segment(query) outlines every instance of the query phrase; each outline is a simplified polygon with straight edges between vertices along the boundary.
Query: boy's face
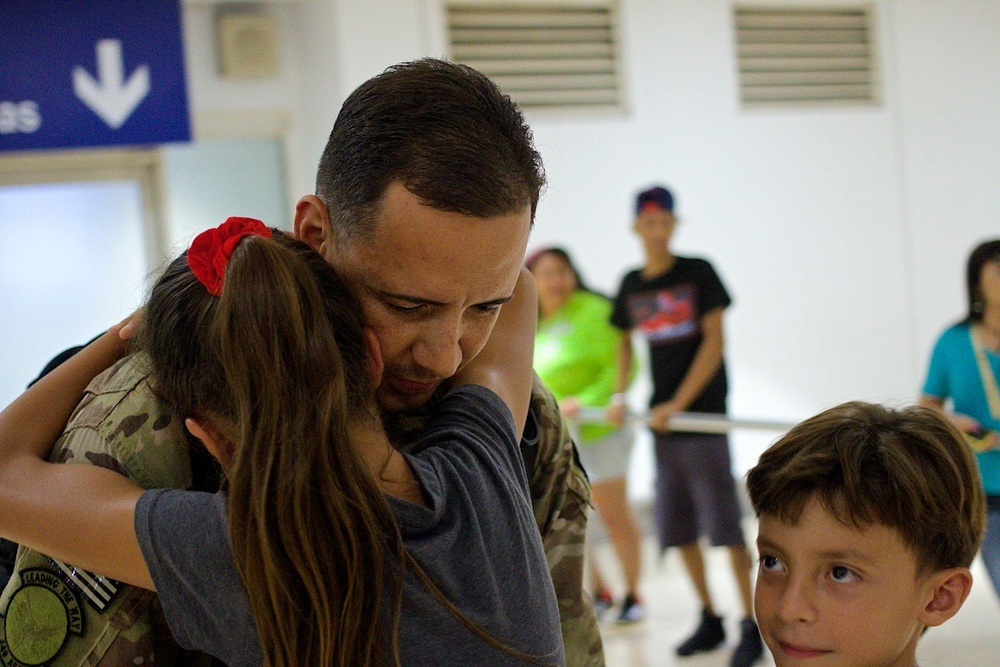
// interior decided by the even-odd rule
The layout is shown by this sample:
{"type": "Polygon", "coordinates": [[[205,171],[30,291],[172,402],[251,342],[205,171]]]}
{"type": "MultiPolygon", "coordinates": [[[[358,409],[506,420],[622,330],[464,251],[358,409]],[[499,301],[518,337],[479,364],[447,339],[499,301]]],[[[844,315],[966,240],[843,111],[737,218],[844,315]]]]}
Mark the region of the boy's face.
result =
{"type": "Polygon", "coordinates": [[[651,207],[642,211],[637,215],[634,226],[635,231],[642,241],[646,255],[650,258],[656,258],[668,253],[671,239],[677,220],[671,212],[661,208],[651,207]]]}
{"type": "Polygon", "coordinates": [[[815,496],[807,502],[797,523],[791,526],[766,513],[760,517],[758,544],[760,562],[755,595],[755,609],[761,633],[774,656],[777,667],[807,665],[811,667],[915,667],[915,648],[923,627],[918,616],[935,595],[928,577],[917,577],[917,561],[895,530],[874,524],[863,531],[841,524],[815,496]]]}

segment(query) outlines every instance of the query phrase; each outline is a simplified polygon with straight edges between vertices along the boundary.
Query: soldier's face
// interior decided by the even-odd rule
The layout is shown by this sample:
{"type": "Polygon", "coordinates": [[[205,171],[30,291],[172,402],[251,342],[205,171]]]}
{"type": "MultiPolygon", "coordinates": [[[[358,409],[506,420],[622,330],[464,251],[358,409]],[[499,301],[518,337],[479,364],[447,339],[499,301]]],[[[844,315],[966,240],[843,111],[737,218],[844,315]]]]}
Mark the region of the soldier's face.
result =
{"type": "Polygon", "coordinates": [[[347,247],[333,249],[327,244],[326,258],[352,283],[361,302],[368,326],[375,332],[385,367],[378,395],[384,409],[393,412],[422,406],[444,380],[452,376],[481,351],[494,326],[502,303],[512,294],[524,255],[530,229],[530,206],[510,215],[482,218],[438,210],[425,205],[400,184],[394,183],[386,190],[371,238],[352,240],[347,247]]]}

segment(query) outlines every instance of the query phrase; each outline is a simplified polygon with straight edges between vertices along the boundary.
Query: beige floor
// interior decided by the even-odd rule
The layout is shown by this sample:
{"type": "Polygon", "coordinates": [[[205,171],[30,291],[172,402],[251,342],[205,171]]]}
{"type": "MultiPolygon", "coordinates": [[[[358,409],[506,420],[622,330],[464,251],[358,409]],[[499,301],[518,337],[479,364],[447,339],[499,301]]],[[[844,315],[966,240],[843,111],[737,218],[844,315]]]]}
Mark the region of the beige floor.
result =
{"type": "MultiPolygon", "coordinates": [[[[648,612],[646,620],[634,626],[619,627],[612,624],[602,625],[607,667],[728,667],[729,655],[738,638],[737,623],[742,614],[728,564],[728,554],[723,548],[708,552],[709,580],[718,610],[726,617],[727,645],[716,652],[680,659],[675,656],[673,648],[693,630],[699,610],[678,555],[671,550],[664,559],[657,559],[654,542],[650,538],[645,545],[642,591],[648,612]]],[[[927,633],[917,648],[920,667],[1000,667],[1000,604],[994,595],[979,559],[972,566],[975,583],[969,598],[957,616],[944,625],[927,633]]],[[[598,561],[606,566],[614,580],[619,581],[609,545],[603,544],[597,547],[598,561]]],[[[756,523],[748,518],[745,529],[748,536],[756,534],[756,523]]],[[[764,667],[775,665],[769,654],[760,664],[764,667]]]]}

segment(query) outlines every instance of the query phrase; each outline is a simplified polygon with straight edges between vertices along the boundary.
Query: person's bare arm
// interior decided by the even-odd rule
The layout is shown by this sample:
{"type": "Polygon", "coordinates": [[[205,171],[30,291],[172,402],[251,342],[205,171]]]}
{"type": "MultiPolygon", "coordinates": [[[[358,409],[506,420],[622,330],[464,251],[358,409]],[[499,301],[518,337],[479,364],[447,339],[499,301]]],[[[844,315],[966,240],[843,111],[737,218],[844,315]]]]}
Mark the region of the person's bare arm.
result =
{"type": "Polygon", "coordinates": [[[624,395],[629,383],[633,361],[633,349],[631,335],[631,331],[621,331],[616,352],[616,361],[617,375],[614,398],[611,404],[607,406],[606,415],[609,422],[617,426],[623,426],[627,413],[627,406],[624,400],[624,395]]]}
{"type": "Polygon", "coordinates": [[[93,377],[125,354],[125,344],[114,330],[100,337],[39,381],[0,414],[0,535],[73,565],[125,582],[152,589],[153,585],[139,547],[134,528],[135,505],[142,490],[132,482],[114,472],[94,466],[48,463],[45,459],[93,377]]]}
{"type": "Polygon", "coordinates": [[[987,431],[978,420],[965,414],[945,411],[943,398],[924,394],[918,400],[919,405],[937,410],[946,417],[964,434],[977,434],[982,433],[982,440],[981,449],[992,449],[1000,447],[1000,434],[987,431]]]}
{"type": "Polygon", "coordinates": [[[723,360],[724,337],[723,332],[723,307],[718,307],[704,314],[700,320],[702,339],[697,351],[682,381],[670,400],[655,406],[650,410],[649,425],[656,430],[665,430],[669,428],[669,420],[676,414],[685,410],[695,401],[718,370],[723,360]]]}
{"type": "Polygon", "coordinates": [[[923,394],[918,400],[919,405],[931,408],[936,410],[949,419],[960,431],[967,432],[973,432],[981,428],[981,424],[975,419],[966,415],[958,413],[951,413],[945,410],[944,403],[944,399],[940,397],[923,394]]]}
{"type": "Polygon", "coordinates": [[[537,296],[532,275],[527,269],[522,269],[513,292],[513,298],[502,306],[499,316],[488,341],[480,353],[453,378],[452,386],[463,384],[480,384],[494,391],[510,409],[517,427],[517,438],[521,437],[529,408],[534,374],[532,366],[534,339],[537,320],[537,296]]]}

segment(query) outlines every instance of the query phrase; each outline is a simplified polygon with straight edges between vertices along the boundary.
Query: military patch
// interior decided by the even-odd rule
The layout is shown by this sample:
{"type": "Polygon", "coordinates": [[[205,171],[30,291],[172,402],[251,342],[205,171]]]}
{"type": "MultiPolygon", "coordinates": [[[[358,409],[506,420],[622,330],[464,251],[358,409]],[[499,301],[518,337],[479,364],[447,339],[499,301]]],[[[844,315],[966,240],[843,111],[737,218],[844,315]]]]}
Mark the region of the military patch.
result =
{"type": "Polygon", "coordinates": [[[90,573],[52,558],[47,558],[49,563],[63,574],[64,581],[83,594],[87,602],[99,613],[103,613],[119,591],[119,583],[114,580],[90,573]]]}
{"type": "Polygon", "coordinates": [[[70,635],[82,636],[84,627],[84,613],[77,595],[55,572],[41,568],[32,568],[20,572],[20,584],[9,599],[6,616],[0,617],[0,664],[4,667],[35,667],[47,665],[62,651],[70,635]]]}

